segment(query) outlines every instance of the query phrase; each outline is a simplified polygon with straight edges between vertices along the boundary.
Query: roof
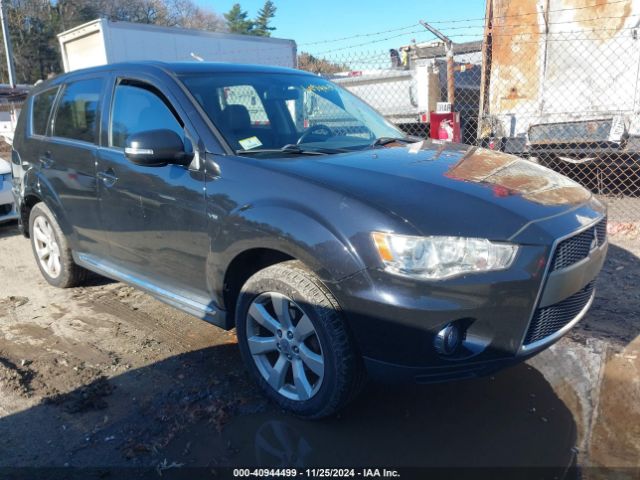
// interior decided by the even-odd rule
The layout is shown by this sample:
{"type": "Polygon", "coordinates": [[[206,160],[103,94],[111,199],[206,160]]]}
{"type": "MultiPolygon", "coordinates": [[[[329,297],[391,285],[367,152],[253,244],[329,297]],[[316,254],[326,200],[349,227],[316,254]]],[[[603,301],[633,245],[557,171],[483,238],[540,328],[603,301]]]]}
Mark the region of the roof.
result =
{"type": "MultiPolygon", "coordinates": [[[[140,62],[141,65],[152,65],[177,74],[212,73],[272,73],[301,74],[314,75],[308,72],[285,67],[263,65],[215,62],[162,62],[153,61],[149,62],[140,62]]],[[[114,68],[120,65],[131,65],[128,63],[122,64],[113,64],[114,68]]]]}
{"type": "Polygon", "coordinates": [[[171,74],[181,75],[186,74],[229,73],[243,73],[250,74],[263,73],[280,74],[315,75],[306,71],[283,67],[261,65],[215,62],[171,62],[149,61],[141,61],[137,62],[130,62],[116,63],[76,70],[62,74],[52,79],[38,84],[36,89],[39,91],[60,83],[77,76],[81,76],[95,72],[108,72],[120,69],[133,69],[140,72],[155,72],[159,71],[171,74]]]}

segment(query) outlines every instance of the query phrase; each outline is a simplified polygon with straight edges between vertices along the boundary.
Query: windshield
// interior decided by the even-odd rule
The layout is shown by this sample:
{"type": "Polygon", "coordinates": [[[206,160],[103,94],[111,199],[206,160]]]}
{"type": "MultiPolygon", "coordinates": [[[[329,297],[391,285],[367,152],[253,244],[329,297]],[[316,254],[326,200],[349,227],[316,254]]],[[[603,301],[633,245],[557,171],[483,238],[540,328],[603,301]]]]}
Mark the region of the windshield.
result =
{"type": "Polygon", "coordinates": [[[181,79],[232,148],[239,153],[268,153],[284,149],[289,153],[301,153],[305,151],[321,151],[326,154],[371,147],[376,140],[382,138],[401,138],[405,135],[366,104],[350,93],[325,79],[304,74],[266,73],[212,73],[183,76],[181,79]]]}

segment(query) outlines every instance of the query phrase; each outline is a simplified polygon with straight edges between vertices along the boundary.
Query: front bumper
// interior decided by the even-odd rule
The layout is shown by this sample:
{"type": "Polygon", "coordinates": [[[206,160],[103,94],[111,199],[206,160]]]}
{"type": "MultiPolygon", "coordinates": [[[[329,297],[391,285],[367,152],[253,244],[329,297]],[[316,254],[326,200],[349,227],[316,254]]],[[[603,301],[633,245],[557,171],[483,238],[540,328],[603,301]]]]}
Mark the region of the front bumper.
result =
{"type": "Polygon", "coordinates": [[[332,289],[342,306],[370,374],[376,378],[427,383],[486,375],[536,354],[556,341],[586,314],[594,295],[593,284],[604,262],[608,245],[605,239],[589,252],[587,257],[568,266],[554,270],[552,263],[557,246],[563,241],[591,228],[603,219],[604,213],[585,208],[532,226],[519,238],[520,250],[513,266],[507,271],[470,275],[440,282],[423,282],[399,277],[380,270],[367,270],[334,285],[332,289]],[[462,348],[453,355],[445,356],[438,353],[434,347],[436,333],[451,322],[459,322],[467,328],[462,348]],[[531,238],[538,239],[539,244],[532,244],[531,238]]]}
{"type": "Polygon", "coordinates": [[[4,222],[17,219],[18,216],[12,192],[11,185],[11,181],[4,181],[0,180],[0,222],[4,222]]]}

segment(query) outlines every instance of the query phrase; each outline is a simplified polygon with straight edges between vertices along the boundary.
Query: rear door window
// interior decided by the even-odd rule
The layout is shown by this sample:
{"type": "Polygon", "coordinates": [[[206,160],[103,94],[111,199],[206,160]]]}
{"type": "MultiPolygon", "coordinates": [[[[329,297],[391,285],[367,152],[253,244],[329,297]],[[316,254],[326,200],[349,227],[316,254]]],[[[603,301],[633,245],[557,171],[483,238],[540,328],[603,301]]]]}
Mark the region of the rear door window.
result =
{"type": "Polygon", "coordinates": [[[53,136],[93,143],[96,143],[97,135],[99,102],[102,90],[103,80],[98,78],[92,78],[75,82],[67,85],[56,110],[53,128],[53,136]]]}
{"type": "Polygon", "coordinates": [[[46,135],[47,131],[47,125],[52,107],[58,90],[58,87],[41,92],[35,95],[32,100],[31,133],[35,135],[46,135]]]}
{"type": "Polygon", "coordinates": [[[137,82],[130,83],[125,81],[117,85],[114,96],[111,116],[110,137],[109,146],[119,148],[125,148],[127,138],[133,134],[151,130],[166,129],[174,131],[185,141],[185,135],[183,126],[167,103],[153,87],[137,82]]]}

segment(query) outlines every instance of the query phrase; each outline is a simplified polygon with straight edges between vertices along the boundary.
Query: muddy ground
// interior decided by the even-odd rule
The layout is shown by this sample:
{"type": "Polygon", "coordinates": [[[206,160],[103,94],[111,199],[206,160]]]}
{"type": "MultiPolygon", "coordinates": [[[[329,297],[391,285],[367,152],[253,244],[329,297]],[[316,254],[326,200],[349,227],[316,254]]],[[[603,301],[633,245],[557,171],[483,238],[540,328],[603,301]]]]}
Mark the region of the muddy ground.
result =
{"type": "MultiPolygon", "coordinates": [[[[151,467],[159,473],[195,466],[366,466],[552,466],[562,473],[567,465],[640,468],[640,239],[638,228],[614,228],[608,260],[598,285],[597,299],[587,318],[558,344],[529,361],[488,378],[429,386],[400,386],[368,385],[363,395],[337,418],[319,422],[305,422],[283,414],[263,399],[243,370],[233,335],[165,305],[128,286],[96,277],[89,286],[61,291],[47,285],[37,270],[28,241],[19,235],[15,224],[0,226],[0,467],[87,467],[151,467]]],[[[587,478],[603,471],[586,469],[580,474],[587,478]]],[[[615,470],[624,474],[635,475],[637,471],[615,470]]]]}

